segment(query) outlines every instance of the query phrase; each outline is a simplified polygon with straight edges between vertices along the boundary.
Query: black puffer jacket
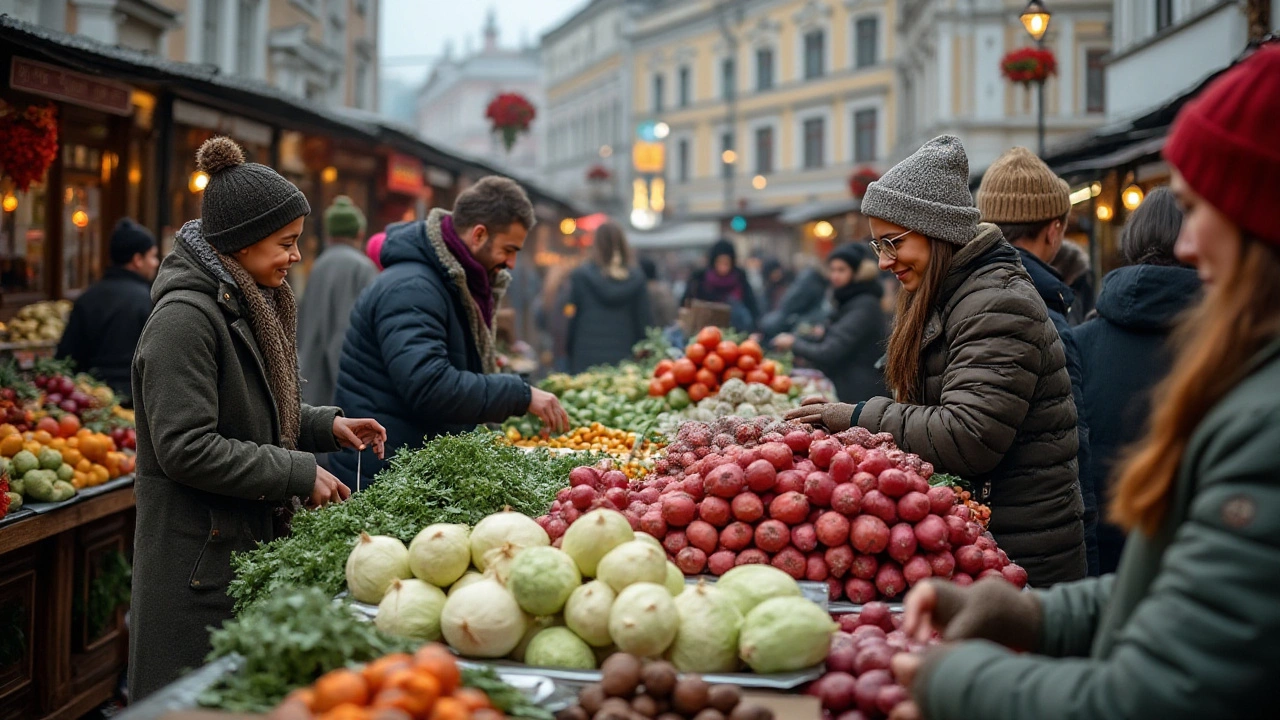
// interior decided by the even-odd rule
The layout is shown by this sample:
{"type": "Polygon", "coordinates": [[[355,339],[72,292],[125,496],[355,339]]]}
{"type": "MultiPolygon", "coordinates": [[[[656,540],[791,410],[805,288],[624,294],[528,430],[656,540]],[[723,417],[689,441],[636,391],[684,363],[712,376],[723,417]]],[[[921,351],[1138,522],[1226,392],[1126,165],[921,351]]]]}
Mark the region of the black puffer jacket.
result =
{"type": "Polygon", "coordinates": [[[854,422],[872,431],[892,433],[901,448],[931,462],[937,471],[955,474],[973,482],[993,512],[989,530],[1012,559],[1026,568],[1033,586],[1041,587],[1086,576],[1082,499],[1077,478],[1077,417],[1062,343],[1017,254],[994,225],[981,224],[976,238],[957,251],[941,294],[941,303],[928,319],[922,344],[923,403],[913,406],[878,397],[865,402],[854,422]]]}
{"type": "MultiPolygon", "coordinates": [[[[440,234],[440,221],[444,211],[434,209],[427,220],[390,227],[380,256],[385,269],[362,294],[353,309],[340,364],[335,402],[350,416],[377,418],[387,429],[386,457],[405,446],[415,447],[440,434],[465,432],[484,422],[497,422],[526,412],[532,398],[529,386],[517,375],[496,374],[492,329],[486,326],[466,287],[464,269],[449,251],[440,234]]],[[[332,457],[333,474],[354,487],[357,465],[355,452],[347,451],[332,457]]],[[[364,483],[384,466],[372,453],[366,453],[360,468],[364,483]]],[[[510,277],[504,271],[494,287],[496,306],[510,277]]]]}
{"type": "MultiPolygon", "coordinates": [[[[1108,489],[1107,482],[1122,448],[1139,438],[1149,414],[1149,392],[1167,374],[1171,357],[1166,345],[1177,316],[1200,297],[1200,284],[1195,269],[1141,265],[1116,269],[1106,276],[1097,303],[1098,317],[1073,330],[1081,352],[1084,381],[1080,414],[1090,424],[1092,441],[1090,462],[1081,465],[1081,483],[1093,486],[1099,498],[1105,500],[1108,489]]],[[[1100,572],[1104,574],[1116,571],[1126,534],[1115,526],[1101,521],[1097,529],[1100,572]]]]}
{"type": "Polygon", "coordinates": [[[586,263],[571,274],[569,303],[574,309],[568,328],[567,346],[570,373],[579,373],[592,366],[617,362],[631,356],[633,346],[645,338],[645,332],[650,322],[649,293],[643,274],[633,269],[621,280],[607,276],[596,263],[586,263]]]}

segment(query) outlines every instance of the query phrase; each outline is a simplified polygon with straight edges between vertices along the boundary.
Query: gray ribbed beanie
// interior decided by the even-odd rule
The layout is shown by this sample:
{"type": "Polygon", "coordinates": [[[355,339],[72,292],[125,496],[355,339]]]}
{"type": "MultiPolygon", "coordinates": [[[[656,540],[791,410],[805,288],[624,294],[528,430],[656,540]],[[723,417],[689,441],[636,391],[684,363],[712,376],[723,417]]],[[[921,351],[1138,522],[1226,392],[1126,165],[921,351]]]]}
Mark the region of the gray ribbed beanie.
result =
{"type": "Polygon", "coordinates": [[[267,166],[255,163],[246,163],[243,150],[228,137],[214,137],[203,143],[197,153],[197,168],[210,176],[201,199],[202,232],[206,240],[221,253],[230,254],[261,241],[296,219],[309,214],[311,209],[303,193],[292,183],[267,166]]]}
{"type": "Polygon", "coordinates": [[[944,135],[931,140],[869,185],[861,204],[861,210],[864,215],[884,220],[933,238],[964,246],[976,236],[980,213],[975,206],[969,187],[969,168],[967,156],[959,137],[944,135]]]}

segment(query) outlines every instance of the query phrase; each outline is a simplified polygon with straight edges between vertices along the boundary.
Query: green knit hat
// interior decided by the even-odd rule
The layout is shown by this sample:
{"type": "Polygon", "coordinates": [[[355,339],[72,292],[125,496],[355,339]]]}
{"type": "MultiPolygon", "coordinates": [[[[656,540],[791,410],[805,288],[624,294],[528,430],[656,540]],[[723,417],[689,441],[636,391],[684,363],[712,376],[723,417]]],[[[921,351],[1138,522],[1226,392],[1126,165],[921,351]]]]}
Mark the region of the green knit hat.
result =
{"type": "Polygon", "coordinates": [[[366,227],[366,218],[360,209],[356,207],[348,196],[341,195],[336,197],[332,205],[326,210],[324,215],[325,231],[327,238],[357,238],[363,233],[366,227]]]}
{"type": "Polygon", "coordinates": [[[310,213],[310,207],[303,193],[292,183],[267,166],[246,162],[243,150],[229,137],[214,137],[203,143],[197,154],[197,168],[210,177],[201,197],[202,231],[205,239],[219,252],[230,254],[261,241],[295,220],[310,213]]]}

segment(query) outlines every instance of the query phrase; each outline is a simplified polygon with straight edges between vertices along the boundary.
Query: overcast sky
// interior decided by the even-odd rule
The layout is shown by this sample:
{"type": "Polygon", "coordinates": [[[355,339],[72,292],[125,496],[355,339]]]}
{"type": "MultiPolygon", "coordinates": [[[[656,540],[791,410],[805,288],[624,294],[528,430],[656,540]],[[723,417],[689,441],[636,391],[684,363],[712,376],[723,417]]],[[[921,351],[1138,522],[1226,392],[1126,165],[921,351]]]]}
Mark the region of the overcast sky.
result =
{"type": "Polygon", "coordinates": [[[381,68],[384,74],[404,79],[419,80],[425,78],[430,64],[396,63],[397,59],[437,56],[441,53],[447,40],[452,40],[455,54],[462,54],[469,40],[473,49],[481,47],[483,23],[490,8],[496,11],[500,45],[509,47],[525,42],[536,45],[542,33],[556,26],[590,0],[381,0],[380,54],[386,61],[381,68]]]}

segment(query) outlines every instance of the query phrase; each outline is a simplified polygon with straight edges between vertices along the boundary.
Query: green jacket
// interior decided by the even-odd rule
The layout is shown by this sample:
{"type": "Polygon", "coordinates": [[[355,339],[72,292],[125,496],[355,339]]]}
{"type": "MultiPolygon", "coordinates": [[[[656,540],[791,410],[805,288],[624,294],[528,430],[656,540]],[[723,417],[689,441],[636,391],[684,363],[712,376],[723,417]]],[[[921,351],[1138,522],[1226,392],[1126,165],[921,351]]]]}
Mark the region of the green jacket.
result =
{"type": "Polygon", "coordinates": [[[261,352],[253,336],[238,286],[217,260],[195,221],[180,230],[174,252],[165,259],[152,290],[155,307],[142,334],[132,370],[138,437],[137,475],[135,486],[137,511],[130,632],[129,697],[136,702],[179,677],[183,670],[199,667],[209,650],[208,628],[231,618],[233,604],[225,589],[232,578],[231,555],[275,538],[274,510],[291,496],[310,497],[317,467],[313,453],[338,450],[331,428],[338,409],[303,405],[298,452],[280,448],[280,427],[261,352]]]}
{"type": "Polygon", "coordinates": [[[1255,357],[1249,374],[1207,414],[1195,430],[1181,463],[1176,490],[1163,528],[1153,537],[1131,532],[1116,574],[1058,586],[1041,594],[1044,623],[1038,655],[1019,655],[987,642],[962,642],[916,682],[925,717],[931,720],[972,719],[1158,718],[1162,720],[1277,717],[1273,693],[1280,676],[1280,339],[1255,357]]]}

